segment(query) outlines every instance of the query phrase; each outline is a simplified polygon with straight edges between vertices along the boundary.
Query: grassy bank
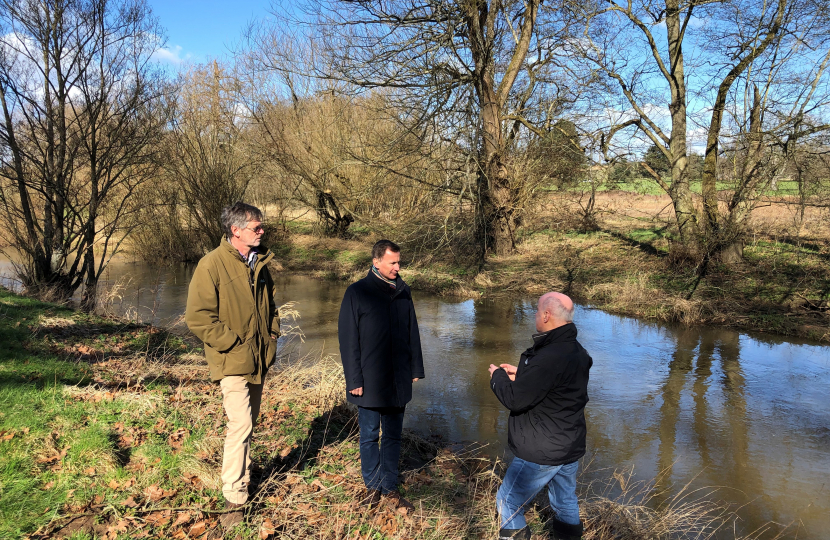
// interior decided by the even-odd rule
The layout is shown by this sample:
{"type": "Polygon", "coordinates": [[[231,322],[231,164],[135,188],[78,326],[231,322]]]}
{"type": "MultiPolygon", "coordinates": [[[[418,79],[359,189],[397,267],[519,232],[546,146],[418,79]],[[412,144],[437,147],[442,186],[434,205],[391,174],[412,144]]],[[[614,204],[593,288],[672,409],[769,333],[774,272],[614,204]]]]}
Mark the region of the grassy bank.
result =
{"type": "MultiPolygon", "coordinates": [[[[734,267],[711,264],[702,280],[695,269],[674,264],[669,258],[669,242],[666,224],[649,217],[665,207],[665,197],[627,193],[604,194],[598,204],[605,216],[601,229],[589,232],[567,232],[567,202],[552,200],[550,210],[542,210],[518,240],[518,251],[513,255],[489,258],[481,272],[454,258],[451,251],[413,258],[405,242],[403,278],[415,289],[443,295],[473,298],[499,296],[533,297],[550,290],[566,291],[579,301],[615,313],[657,321],[715,325],[830,341],[830,235],[820,223],[805,235],[794,237],[786,232],[784,211],[767,209],[756,220],[757,229],[745,250],[745,263],[734,267]]],[[[365,275],[370,263],[369,251],[377,236],[359,230],[352,240],[322,238],[313,234],[311,224],[295,223],[289,235],[272,245],[278,256],[277,269],[321,278],[350,281],[365,275]]]]}
{"type": "MultiPolygon", "coordinates": [[[[224,424],[219,387],[209,382],[201,354],[182,339],[156,328],[93,317],[0,290],[0,404],[0,538],[220,538],[218,519],[222,506],[219,471],[224,424]]],[[[403,514],[386,504],[369,513],[355,503],[361,488],[355,414],[345,403],[341,366],[329,359],[307,360],[290,358],[290,346],[284,350],[281,366],[270,373],[254,444],[254,493],[247,520],[226,538],[415,539],[493,538],[497,531],[493,508],[503,466],[469,450],[449,449],[411,433],[405,433],[403,491],[417,506],[415,513],[403,514]]],[[[654,509],[647,504],[653,493],[646,487],[630,486],[627,477],[609,473],[607,486],[581,486],[587,540],[667,538],[706,538],[711,530],[729,520],[724,508],[695,496],[694,500],[674,499],[654,509]]],[[[536,538],[543,538],[549,515],[542,500],[528,514],[536,538]]]]}

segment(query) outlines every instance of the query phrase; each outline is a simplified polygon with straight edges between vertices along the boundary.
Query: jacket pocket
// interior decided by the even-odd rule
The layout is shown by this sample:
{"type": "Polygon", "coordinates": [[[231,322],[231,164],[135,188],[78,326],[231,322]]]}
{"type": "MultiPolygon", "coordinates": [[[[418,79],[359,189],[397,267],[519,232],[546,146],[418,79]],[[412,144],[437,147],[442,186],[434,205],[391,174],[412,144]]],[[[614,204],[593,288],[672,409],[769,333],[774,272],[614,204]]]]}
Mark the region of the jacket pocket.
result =
{"type": "Polygon", "coordinates": [[[255,356],[254,351],[255,339],[252,337],[244,342],[235,346],[224,355],[222,367],[222,373],[224,376],[237,375],[248,375],[254,372],[255,362],[255,356]]]}

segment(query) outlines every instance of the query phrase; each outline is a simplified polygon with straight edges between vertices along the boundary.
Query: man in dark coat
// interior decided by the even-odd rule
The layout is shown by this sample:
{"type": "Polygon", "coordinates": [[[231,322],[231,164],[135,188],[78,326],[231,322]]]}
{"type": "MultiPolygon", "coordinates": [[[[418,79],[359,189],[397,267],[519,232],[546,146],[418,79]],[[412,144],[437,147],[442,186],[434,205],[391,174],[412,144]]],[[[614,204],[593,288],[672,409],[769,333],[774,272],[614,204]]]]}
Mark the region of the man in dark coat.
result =
{"type": "Polygon", "coordinates": [[[398,465],[405,406],[412,398],[412,383],[424,377],[423,359],[416,316],[409,286],[398,275],[400,264],[400,247],[388,240],[380,240],[372,248],[373,265],[366,277],[347,287],[341,306],[338,324],[338,333],[342,363],[344,368],[348,401],[358,406],[360,434],[360,451],[362,475],[367,489],[363,502],[371,507],[376,506],[383,495],[393,498],[397,506],[412,509],[412,505],[398,492],[398,465]],[[379,428],[384,436],[379,441],[379,428]]]}
{"type": "Polygon", "coordinates": [[[491,388],[501,403],[510,410],[508,429],[508,444],[515,457],[508,469],[497,495],[497,507],[500,517],[499,539],[530,539],[530,532],[524,517],[524,508],[546,484],[550,503],[556,515],[553,524],[554,538],[558,540],[579,540],[583,530],[575,491],[578,461],[586,451],[586,426],[584,408],[588,401],[587,388],[592,359],[576,339],[577,330],[573,322],[573,302],[565,294],[550,292],[539,298],[536,315],[536,329],[538,333],[533,335],[534,344],[522,354],[518,365],[490,365],[491,388]]]}

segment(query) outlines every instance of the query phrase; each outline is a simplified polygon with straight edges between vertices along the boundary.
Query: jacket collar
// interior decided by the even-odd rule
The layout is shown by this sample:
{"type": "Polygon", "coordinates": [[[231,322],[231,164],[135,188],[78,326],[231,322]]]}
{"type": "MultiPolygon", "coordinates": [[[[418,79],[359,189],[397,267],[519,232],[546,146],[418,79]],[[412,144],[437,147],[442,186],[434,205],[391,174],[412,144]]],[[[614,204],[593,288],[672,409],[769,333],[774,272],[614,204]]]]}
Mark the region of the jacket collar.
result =
{"type": "MultiPolygon", "coordinates": [[[[257,267],[263,264],[267,264],[273,257],[273,253],[266,247],[261,245],[253,249],[258,253],[256,265],[257,267]]],[[[219,246],[222,248],[236,260],[245,264],[246,264],[238,250],[229,242],[225,236],[219,246]]]]}
{"type": "Polygon", "coordinates": [[[543,333],[537,333],[532,336],[534,341],[533,349],[537,350],[550,343],[572,341],[576,340],[577,334],[577,328],[572,322],[543,333]]]}
{"type": "MultiPolygon", "coordinates": [[[[370,267],[366,279],[374,283],[377,287],[385,292],[389,292],[390,286],[374,275],[374,273],[370,267]]],[[[396,288],[392,295],[393,298],[405,290],[409,291],[409,286],[405,283],[399,275],[396,278],[396,288]]]]}

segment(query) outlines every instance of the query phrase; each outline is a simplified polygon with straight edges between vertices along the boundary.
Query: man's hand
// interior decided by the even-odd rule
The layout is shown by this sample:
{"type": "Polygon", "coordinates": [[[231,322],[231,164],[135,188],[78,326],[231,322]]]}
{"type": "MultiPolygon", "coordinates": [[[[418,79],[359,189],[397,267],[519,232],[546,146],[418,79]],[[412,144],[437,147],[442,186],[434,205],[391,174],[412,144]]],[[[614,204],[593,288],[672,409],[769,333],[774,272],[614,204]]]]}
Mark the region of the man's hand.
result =
{"type": "Polygon", "coordinates": [[[413,383],[418,381],[420,379],[418,378],[413,378],[412,381],[413,383]]]}
{"type": "Polygon", "coordinates": [[[350,393],[355,396],[362,396],[363,394],[363,387],[359,387],[352,390],[350,390],[350,393]]]}
{"type": "Polygon", "coordinates": [[[507,364],[502,364],[498,366],[491,364],[488,370],[491,377],[492,378],[494,372],[499,369],[504,369],[511,381],[515,381],[515,379],[517,368],[514,366],[507,364]]]}

